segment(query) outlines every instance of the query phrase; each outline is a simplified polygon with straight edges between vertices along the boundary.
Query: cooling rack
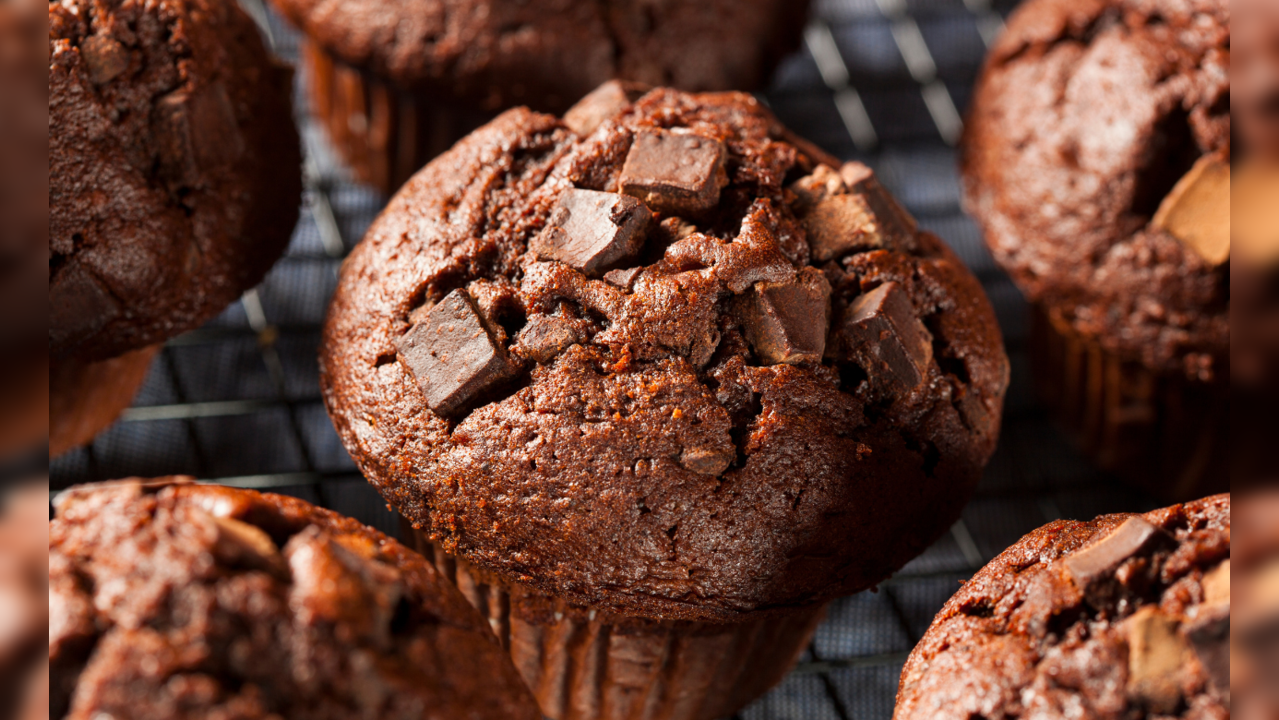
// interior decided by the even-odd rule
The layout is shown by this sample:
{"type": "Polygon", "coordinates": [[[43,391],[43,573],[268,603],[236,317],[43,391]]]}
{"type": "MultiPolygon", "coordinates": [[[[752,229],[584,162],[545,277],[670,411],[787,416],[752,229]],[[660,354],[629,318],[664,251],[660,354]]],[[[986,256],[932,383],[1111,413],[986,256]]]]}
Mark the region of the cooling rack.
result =
{"type": "MultiPolygon", "coordinates": [[[[781,66],[770,89],[761,96],[787,125],[842,158],[866,161],[927,229],[946,239],[982,282],[997,311],[1013,365],[1001,444],[972,503],[949,533],[877,590],[836,601],[797,668],[780,686],[737,716],[749,720],[835,720],[890,719],[901,665],[941,605],[977,568],[1032,528],[1061,517],[1090,518],[1103,512],[1148,510],[1155,504],[1096,471],[1069,447],[1034,401],[1026,361],[1027,313],[1024,301],[983,248],[977,228],[961,213],[954,150],[970,90],[984,54],[1016,2],[981,0],[816,0],[802,48],[781,66]]],[[[181,473],[228,484],[290,494],[347,513],[392,535],[399,529],[396,517],[360,475],[336,436],[319,397],[316,353],[324,312],[341,264],[386,200],[352,181],[313,122],[299,111],[306,150],[304,209],[287,254],[260,285],[204,327],[171,340],[159,355],[132,409],[90,445],[51,462],[51,487],[131,475],[150,476],[181,473]]],[[[284,59],[297,57],[297,35],[256,0],[244,0],[284,59]]]]}

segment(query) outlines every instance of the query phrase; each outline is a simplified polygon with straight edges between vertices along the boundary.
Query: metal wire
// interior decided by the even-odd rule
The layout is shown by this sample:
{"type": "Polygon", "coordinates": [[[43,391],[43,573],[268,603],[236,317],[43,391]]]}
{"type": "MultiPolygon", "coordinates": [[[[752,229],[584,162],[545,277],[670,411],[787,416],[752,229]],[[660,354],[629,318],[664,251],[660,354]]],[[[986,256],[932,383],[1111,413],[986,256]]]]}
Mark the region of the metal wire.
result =
{"type": "MultiPolygon", "coordinates": [[[[1052,429],[1030,394],[1025,358],[1025,305],[986,252],[975,227],[961,215],[953,149],[962,129],[961,112],[986,47],[995,40],[1013,3],[984,0],[818,0],[801,50],[783,66],[765,100],[786,124],[834,153],[867,161],[926,227],[945,238],[982,281],[1000,317],[1014,370],[1001,445],[974,500],[950,533],[877,590],[837,601],[795,670],[780,687],[735,717],[752,720],[890,718],[900,667],[937,610],[965,578],[1024,533],[1049,520],[1149,508],[1152,504],[1093,471],[1052,429]]],[[[266,280],[210,324],[167,343],[134,406],[94,443],[51,462],[51,487],[124,476],[185,473],[227,484],[293,494],[339,510],[392,534],[399,529],[395,516],[359,474],[327,420],[318,392],[315,356],[323,314],[341,261],[380,209],[385,199],[352,183],[312,122],[299,112],[307,148],[304,213],[288,253],[266,280]]],[[[242,0],[265,26],[279,55],[296,59],[296,34],[256,0],[242,0]]],[[[307,107],[300,92],[296,107],[307,107]]]]}

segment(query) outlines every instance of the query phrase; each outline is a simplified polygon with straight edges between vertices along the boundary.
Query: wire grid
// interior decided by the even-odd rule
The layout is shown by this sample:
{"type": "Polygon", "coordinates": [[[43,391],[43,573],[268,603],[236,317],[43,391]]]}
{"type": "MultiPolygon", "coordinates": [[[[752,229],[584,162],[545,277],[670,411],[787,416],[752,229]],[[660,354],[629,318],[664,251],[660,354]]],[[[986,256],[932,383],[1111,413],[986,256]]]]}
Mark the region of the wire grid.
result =
{"type": "MultiPolygon", "coordinates": [[[[1016,0],[816,0],[802,49],[784,63],[763,98],[787,125],[840,157],[868,162],[923,226],[945,238],[982,282],[996,309],[1013,366],[1001,443],[973,500],[949,534],[877,589],[836,601],[795,671],[777,688],[736,717],[753,720],[836,720],[890,718],[902,663],[944,601],[981,565],[1034,527],[1060,517],[1089,518],[1104,512],[1148,510],[1155,504],[1096,471],[1060,438],[1032,397],[1026,358],[1027,314],[1023,299],[984,249],[976,226],[961,213],[954,147],[962,128],[962,113],[987,46],[995,39],[1016,0]]],[[[161,351],[132,409],[90,445],[51,462],[52,487],[132,475],[189,474],[221,483],[291,494],[345,513],[393,535],[400,529],[396,517],[358,472],[335,434],[319,398],[316,354],[324,312],[343,256],[357,243],[386,200],[351,181],[317,127],[299,110],[306,152],[304,209],[287,254],[260,285],[203,328],[175,338],[161,351]]],[[[244,0],[283,58],[297,58],[297,35],[256,0],[244,0]]],[[[299,91],[297,108],[307,107],[299,91]]]]}

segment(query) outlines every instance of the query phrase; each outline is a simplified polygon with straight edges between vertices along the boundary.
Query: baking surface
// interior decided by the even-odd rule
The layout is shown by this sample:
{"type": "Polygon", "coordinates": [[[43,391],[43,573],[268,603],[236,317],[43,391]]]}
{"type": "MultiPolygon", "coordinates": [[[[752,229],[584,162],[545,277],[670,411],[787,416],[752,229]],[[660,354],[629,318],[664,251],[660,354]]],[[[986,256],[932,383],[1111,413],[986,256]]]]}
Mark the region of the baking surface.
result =
{"type": "MultiPolygon", "coordinates": [[[[943,237],[982,281],[998,313],[1013,365],[1001,443],[976,496],[950,533],[877,590],[836,601],[799,666],[782,685],[739,715],[752,720],[886,719],[891,716],[898,677],[907,654],[946,599],[982,564],[1030,530],[1056,517],[1089,518],[1104,512],[1149,510],[1156,504],[1094,470],[1068,446],[1033,400],[1026,358],[1027,312],[1019,293],[992,262],[973,223],[962,215],[953,146],[971,87],[986,48],[1015,2],[980,0],[817,0],[803,49],[782,65],[764,98],[786,125],[842,158],[866,161],[926,228],[943,237]]],[[[288,252],[263,283],[206,326],[170,341],[156,360],[134,407],[90,445],[51,462],[51,487],[130,475],[152,476],[184,473],[223,483],[291,494],[343,512],[392,534],[399,530],[395,517],[359,474],[340,443],[320,402],[316,350],[327,301],[336,283],[338,265],[381,209],[384,198],[349,181],[316,125],[301,119],[307,153],[305,206],[288,252]]],[[[296,34],[253,0],[243,1],[268,28],[279,55],[296,58],[296,34]]]]}

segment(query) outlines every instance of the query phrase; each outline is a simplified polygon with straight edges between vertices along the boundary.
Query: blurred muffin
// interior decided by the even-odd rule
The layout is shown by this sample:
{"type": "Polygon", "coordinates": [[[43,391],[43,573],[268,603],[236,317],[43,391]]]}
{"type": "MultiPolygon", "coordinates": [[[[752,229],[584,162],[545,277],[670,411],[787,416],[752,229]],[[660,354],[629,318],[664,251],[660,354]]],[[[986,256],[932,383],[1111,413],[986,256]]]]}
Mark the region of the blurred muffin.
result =
{"type": "Polygon", "coordinates": [[[1107,515],[1090,522],[1056,521],[1031,532],[984,567],[945,605],[906,662],[899,686],[894,720],[970,720],[974,718],[1184,718],[1224,720],[1230,717],[1231,653],[1230,496],[1220,495],[1139,515],[1107,515]]]}
{"type": "Polygon", "coordinates": [[[714,718],[729,714],[778,680],[801,651],[826,599],[874,586],[930,544],[958,518],[995,446],[1008,370],[993,312],[977,281],[936,236],[921,231],[863,164],[837,162],[790,135],[752,96],[653,90],[632,104],[615,84],[602,87],[560,119],[522,109],[508,111],[429,165],[398,193],[344,265],[320,346],[324,398],[339,433],[366,476],[433,544],[455,557],[459,582],[489,613],[549,716],[714,718]]]}
{"type": "Polygon", "coordinates": [[[1238,571],[1232,582],[1238,597],[1234,607],[1231,637],[1231,688],[1235,703],[1235,716],[1241,720],[1271,720],[1279,716],[1279,491],[1271,487],[1241,495],[1235,511],[1234,520],[1237,527],[1235,561],[1238,571]]]}
{"type": "Polygon", "coordinates": [[[48,624],[47,586],[44,572],[49,560],[46,543],[48,508],[47,482],[26,482],[0,491],[0,716],[25,720],[48,717],[46,692],[42,694],[41,679],[46,666],[42,663],[46,642],[44,631],[48,624]]]}
{"type": "MultiPolygon", "coordinates": [[[[111,396],[126,401],[141,380],[145,349],[205,322],[259,280],[285,248],[296,220],[301,193],[299,141],[290,110],[291,72],[270,58],[251,19],[234,3],[209,0],[109,1],[68,0],[49,4],[49,352],[55,365],[54,378],[84,383],[90,375],[116,374],[111,396]],[[119,374],[92,364],[111,360],[128,370],[119,374]],[[120,359],[132,351],[135,362],[120,359]]],[[[122,407],[93,409],[107,423],[122,407]]],[[[77,433],[56,449],[85,441],[77,433]]],[[[69,386],[57,385],[51,393],[69,392],[69,386]]],[[[72,426],[101,425],[74,419],[72,426]]]]}
{"type": "Polygon", "coordinates": [[[993,254],[1035,306],[1032,358],[1040,391],[1070,434],[1102,466],[1167,498],[1187,499],[1224,486],[1229,346],[1230,172],[1229,12],[1225,0],[1032,0],[1018,8],[989,57],[975,91],[964,139],[962,167],[967,207],[981,225],[993,254]]]}
{"type": "Polygon", "coordinates": [[[51,717],[82,718],[353,718],[458,720],[536,720],[535,704],[481,618],[424,558],[361,523],[292,498],[222,487],[188,484],[179,477],[155,482],[127,481],[72,489],[58,496],[49,539],[51,717]]]}
{"type": "Polygon", "coordinates": [[[519,105],[557,114],[608,79],[622,79],[697,91],[757,88],[765,84],[778,61],[798,45],[809,0],[627,0],[605,3],[570,0],[536,0],[517,3],[488,0],[349,0],[337,3],[314,0],[274,0],[274,4],[305,34],[303,53],[312,107],[357,178],[391,194],[424,164],[501,111],[519,105]]]}

